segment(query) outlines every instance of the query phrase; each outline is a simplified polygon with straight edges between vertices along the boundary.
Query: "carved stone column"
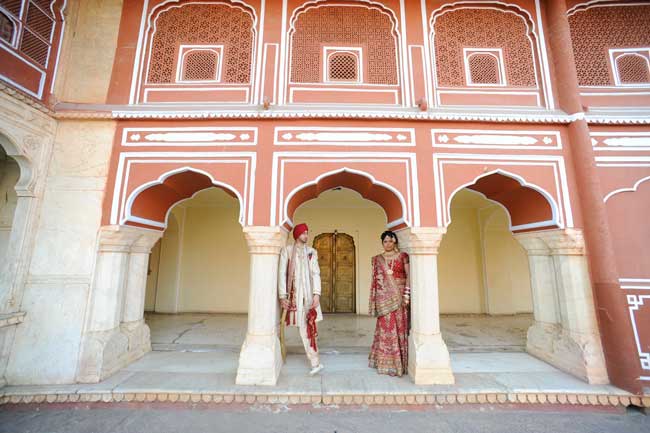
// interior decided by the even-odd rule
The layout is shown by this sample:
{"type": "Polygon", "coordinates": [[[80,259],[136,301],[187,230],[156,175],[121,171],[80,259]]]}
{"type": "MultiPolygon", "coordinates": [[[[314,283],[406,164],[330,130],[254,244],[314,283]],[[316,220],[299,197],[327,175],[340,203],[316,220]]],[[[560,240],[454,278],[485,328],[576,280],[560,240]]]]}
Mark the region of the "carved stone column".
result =
{"type": "Polygon", "coordinates": [[[100,228],[97,256],[82,339],[76,379],[80,382],[98,382],[112,374],[120,368],[126,365],[129,344],[128,337],[120,332],[120,325],[124,302],[123,298],[126,285],[131,248],[142,235],[142,230],[128,227],[109,226],[100,228]]]}
{"type": "Polygon", "coordinates": [[[150,330],[144,321],[144,307],[149,258],[152,247],[162,237],[162,232],[143,230],[141,235],[132,246],[130,251],[125,293],[122,322],[120,328],[122,332],[129,339],[127,363],[135,360],[151,350],[150,330]]]}
{"type": "Polygon", "coordinates": [[[279,227],[253,226],[244,228],[244,232],[248,245],[250,256],[250,283],[248,317],[248,330],[241,350],[236,379],[236,384],[249,385],[275,385],[281,369],[282,361],[280,346],[277,331],[278,311],[277,285],[279,254],[281,249],[286,243],[287,233],[279,227]]]}
{"type": "Polygon", "coordinates": [[[410,259],[411,307],[411,329],[409,339],[409,374],[415,383],[419,385],[432,384],[454,384],[454,377],[451,369],[449,352],[440,332],[438,279],[437,264],[438,247],[446,230],[442,228],[432,227],[418,227],[398,231],[400,249],[409,253],[410,259]]]}
{"type": "Polygon", "coordinates": [[[556,274],[551,251],[545,242],[535,233],[522,233],[514,236],[526,250],[528,255],[532,294],[534,317],[534,324],[528,329],[526,345],[527,352],[539,358],[548,359],[548,354],[553,353],[554,343],[561,331],[560,315],[556,274]]]}
{"type": "Polygon", "coordinates": [[[588,382],[598,384],[609,383],[597,321],[582,232],[576,229],[562,229],[520,234],[514,236],[528,250],[535,315],[535,322],[528,332],[527,350],[532,354],[547,362],[588,382]]]}

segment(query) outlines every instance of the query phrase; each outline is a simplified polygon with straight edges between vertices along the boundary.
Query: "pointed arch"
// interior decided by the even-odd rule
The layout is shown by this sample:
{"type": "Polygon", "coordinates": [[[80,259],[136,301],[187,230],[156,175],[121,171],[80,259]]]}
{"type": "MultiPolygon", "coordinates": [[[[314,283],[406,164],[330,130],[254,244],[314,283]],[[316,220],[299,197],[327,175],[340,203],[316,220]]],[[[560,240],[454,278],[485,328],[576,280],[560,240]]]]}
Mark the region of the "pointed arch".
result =
{"type": "Polygon", "coordinates": [[[605,203],[612,197],[620,193],[629,192],[636,192],[640,186],[642,184],[645,182],[650,180],[650,176],[647,176],[640,179],[636,182],[635,182],[633,186],[629,187],[622,188],[612,191],[605,196],[603,200],[605,203]]]}
{"type": "Polygon", "coordinates": [[[466,188],[480,194],[489,201],[496,203],[506,210],[509,220],[509,227],[512,232],[518,232],[544,228],[557,228],[562,226],[559,220],[559,207],[551,195],[541,187],[528,182],[520,176],[501,169],[497,169],[482,174],[471,181],[457,187],[450,195],[446,205],[447,215],[450,215],[449,220],[445,223],[445,227],[451,223],[451,203],[455,195],[460,191],[466,188]]]}
{"type": "Polygon", "coordinates": [[[397,189],[386,183],[376,180],[370,173],[345,167],[340,169],[323,173],[313,180],[298,186],[288,194],[283,206],[281,225],[287,228],[293,227],[292,219],[295,211],[299,206],[307,201],[315,198],[323,192],[339,187],[344,187],[356,191],[365,199],[375,202],[385,211],[388,223],[387,228],[394,229],[410,226],[407,210],[406,201],[403,196],[397,189]]]}
{"type": "Polygon", "coordinates": [[[169,171],[159,176],[156,180],[145,183],[134,190],[126,200],[125,215],[120,224],[128,224],[163,230],[167,227],[167,221],[172,208],[177,205],[193,198],[200,192],[213,187],[221,188],[232,197],[237,199],[239,204],[239,223],[244,227],[244,202],[239,191],[230,185],[215,179],[209,172],[192,167],[187,166],[169,171]]]}

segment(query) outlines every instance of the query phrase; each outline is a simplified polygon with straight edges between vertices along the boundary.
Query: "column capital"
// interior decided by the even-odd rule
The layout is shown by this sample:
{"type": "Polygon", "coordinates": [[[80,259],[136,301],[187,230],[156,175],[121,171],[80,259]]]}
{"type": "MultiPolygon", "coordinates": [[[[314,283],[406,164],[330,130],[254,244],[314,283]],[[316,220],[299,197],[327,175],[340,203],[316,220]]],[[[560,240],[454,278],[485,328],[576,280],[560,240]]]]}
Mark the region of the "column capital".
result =
{"type": "Polygon", "coordinates": [[[288,232],[277,226],[251,226],[247,227],[244,227],[243,232],[248,245],[249,253],[254,254],[279,254],[281,249],[286,245],[288,234],[288,232]]]}
{"type": "Polygon", "coordinates": [[[582,230],[573,228],[569,229],[562,229],[516,234],[515,237],[524,247],[527,251],[529,255],[585,255],[585,244],[582,230]]]}
{"type": "Polygon", "coordinates": [[[103,252],[121,252],[125,253],[134,252],[149,252],[154,243],[162,236],[162,232],[158,232],[151,230],[136,227],[113,225],[111,226],[104,226],[99,229],[98,251],[103,252]]]}
{"type": "Polygon", "coordinates": [[[140,237],[136,240],[132,246],[131,251],[133,253],[138,253],[149,254],[151,250],[156,243],[163,235],[163,231],[147,230],[141,230],[142,232],[140,237]]]}
{"type": "Polygon", "coordinates": [[[446,232],[446,228],[442,227],[412,227],[397,231],[399,242],[399,248],[412,255],[437,255],[439,246],[443,237],[446,232]]]}

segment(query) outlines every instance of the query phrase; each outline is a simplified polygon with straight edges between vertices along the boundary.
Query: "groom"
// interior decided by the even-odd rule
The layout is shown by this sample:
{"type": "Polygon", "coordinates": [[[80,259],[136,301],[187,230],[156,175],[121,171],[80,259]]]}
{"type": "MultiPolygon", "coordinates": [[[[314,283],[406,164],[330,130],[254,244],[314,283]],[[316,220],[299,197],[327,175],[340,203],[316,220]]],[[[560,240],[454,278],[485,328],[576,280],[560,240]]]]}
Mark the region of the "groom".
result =
{"type": "Polygon", "coordinates": [[[314,375],[320,372],[324,367],[320,362],[317,344],[317,322],[322,320],[322,314],[320,306],[321,282],[317,251],[307,245],[309,232],[307,224],[299,224],[294,227],[293,236],[295,241],[294,245],[287,245],[281,250],[279,268],[278,293],[282,309],[286,311],[285,325],[298,327],[300,336],[304,346],[307,357],[311,365],[310,375],[314,375]]]}

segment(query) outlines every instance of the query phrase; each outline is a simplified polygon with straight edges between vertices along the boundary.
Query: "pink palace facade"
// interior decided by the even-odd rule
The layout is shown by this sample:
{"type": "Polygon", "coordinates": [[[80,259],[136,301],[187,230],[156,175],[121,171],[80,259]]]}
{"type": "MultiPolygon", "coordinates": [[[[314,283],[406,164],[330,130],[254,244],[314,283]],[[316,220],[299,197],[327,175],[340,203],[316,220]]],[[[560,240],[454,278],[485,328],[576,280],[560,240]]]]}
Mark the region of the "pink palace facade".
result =
{"type": "MultiPolygon", "coordinates": [[[[533,318],[525,349],[536,357],[589,383],[609,383],[639,395],[650,387],[650,1],[563,0],[451,1],[433,0],[162,0],[84,1],[0,0],[0,186],[7,202],[0,209],[0,377],[6,385],[84,383],[104,380],[152,349],[144,311],[182,312],[150,304],[152,257],[180,234],[178,208],[214,188],[236,209],[229,218],[246,252],[233,266],[245,281],[241,311],[249,316],[236,376],[237,384],[274,385],[282,367],[278,339],[275,283],[278,253],[306,203],[332,191],[351,190],[360,203],[371,202],[411,256],[413,296],[410,373],[415,384],[448,384],[454,381],[448,349],[440,332],[439,313],[466,295],[445,290],[468,264],[445,265],[442,254],[453,228],[463,226],[455,207],[463,200],[479,200],[504,214],[504,231],[524,259],[522,271],[533,318]]],[[[364,259],[351,271],[359,283],[350,312],[364,314],[364,259]]],[[[354,240],[358,253],[379,246],[359,235],[354,240]]],[[[210,297],[226,296],[220,285],[210,297]]],[[[364,231],[362,221],[350,233],[364,231]]]]}

